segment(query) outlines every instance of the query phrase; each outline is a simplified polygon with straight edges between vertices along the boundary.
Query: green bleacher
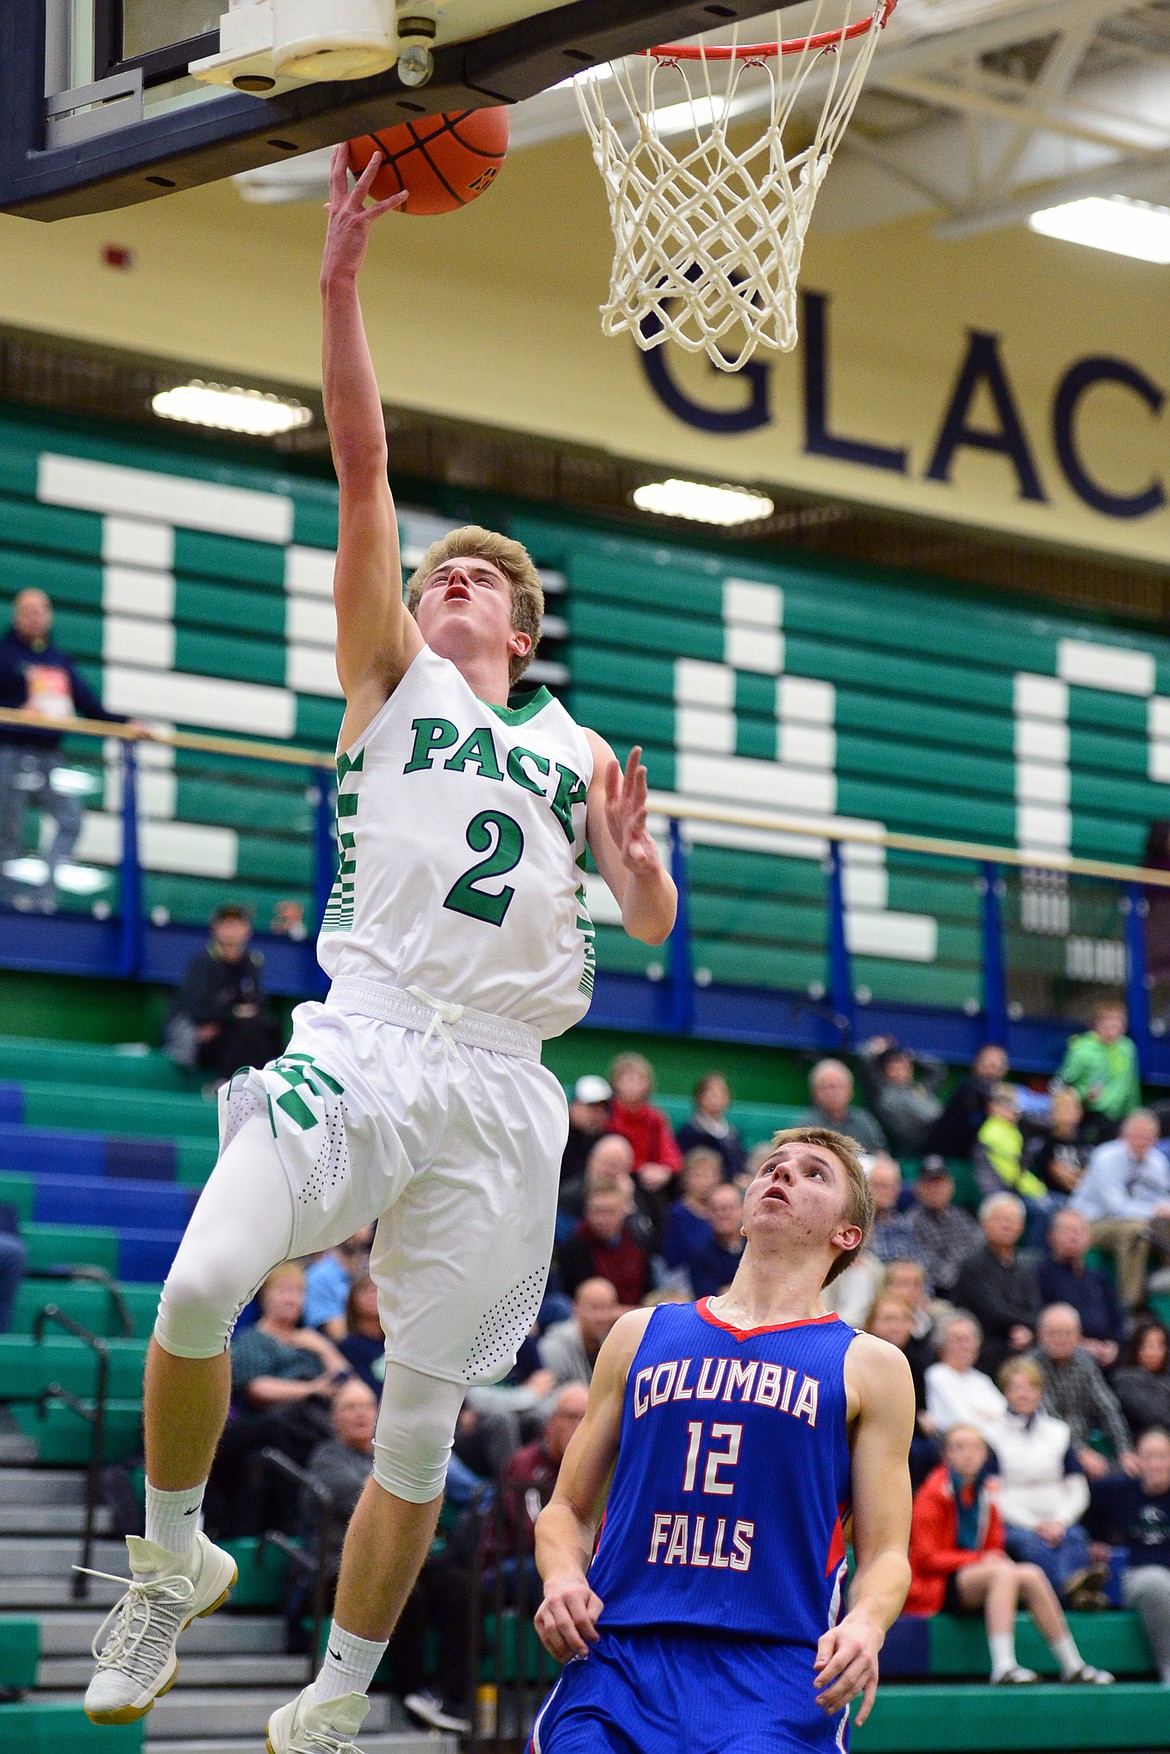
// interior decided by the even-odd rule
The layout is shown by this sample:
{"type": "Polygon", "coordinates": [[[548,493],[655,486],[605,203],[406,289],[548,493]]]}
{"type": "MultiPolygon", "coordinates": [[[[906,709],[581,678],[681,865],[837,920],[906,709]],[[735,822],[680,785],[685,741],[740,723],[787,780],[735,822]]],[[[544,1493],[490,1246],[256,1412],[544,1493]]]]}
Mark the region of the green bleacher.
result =
{"type": "MultiPolygon", "coordinates": [[[[1170,694],[1170,640],[878,567],[583,528],[568,520],[497,506],[485,495],[472,514],[504,525],[565,578],[570,709],[622,747],[643,741],[654,788],[717,803],[767,803],[779,775],[789,813],[1015,846],[1023,809],[1061,796],[1061,762],[1040,786],[1019,753],[1016,680],[1059,678],[1066,646],[1148,658],[1153,696],[1095,666],[1102,685],[1066,687],[1070,825],[1065,851],[1112,860],[1137,860],[1149,820],[1170,814],[1154,701],[1170,694]],[[730,690],[724,744],[705,742],[689,719],[687,661],[720,671],[730,690]],[[753,652],[732,597],[744,581],[775,604],[774,652],[753,652]],[[777,682],[798,689],[787,706],[777,682]]],[[[336,531],[336,492],[331,482],[198,458],[160,445],[0,419],[0,557],[10,591],[35,582],[55,598],[58,634],[100,689],[114,676],[123,708],[140,680],[143,700],[182,723],[330,749],[341,715],[329,649],[328,572],[336,531]],[[160,669],[159,622],[112,604],[103,553],[102,493],[116,510],[120,480],[149,469],[159,517],[168,517],[166,478],[207,491],[207,510],[175,509],[173,652],[160,669]],[[46,452],[106,474],[69,504],[38,501],[38,461],[46,452]],[[285,509],[290,542],[258,537],[231,497],[242,487],[285,509]]],[[[172,762],[142,751],[145,903],[160,920],[199,921],[226,896],[249,903],[263,926],[289,901],[311,915],[313,773],[180,750],[172,762]]],[[[694,963],[702,979],[816,992],[825,981],[825,877],[816,847],[780,858],[725,833],[702,833],[691,851],[694,963]]],[[[894,851],[850,875],[860,884],[850,905],[855,985],[874,998],[968,1009],[980,999],[978,869],[894,851]]],[[[1038,929],[1011,883],[1005,900],[1009,961],[1028,1009],[1065,1001],[1064,938],[1038,929]]],[[[1069,935],[1120,947],[1122,926],[1113,899],[1071,884],[1069,935]]],[[[596,939],[600,969],[644,974],[663,959],[601,918],[596,939]]],[[[116,788],[102,772],[95,745],[72,739],[67,761],[94,774],[94,811],[114,809],[116,788]]],[[[99,900],[117,902],[114,872],[99,900]]],[[[85,909],[94,898],[73,895],[65,905],[85,909]]]]}

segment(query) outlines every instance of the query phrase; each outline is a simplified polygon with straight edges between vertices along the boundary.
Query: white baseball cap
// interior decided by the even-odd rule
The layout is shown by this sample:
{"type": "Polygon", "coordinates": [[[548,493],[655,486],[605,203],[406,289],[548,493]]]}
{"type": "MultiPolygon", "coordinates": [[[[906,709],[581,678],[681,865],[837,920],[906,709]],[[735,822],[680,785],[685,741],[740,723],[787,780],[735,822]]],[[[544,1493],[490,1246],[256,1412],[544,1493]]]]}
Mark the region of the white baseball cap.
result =
{"type": "Polygon", "coordinates": [[[577,1080],[573,1090],[573,1101],[585,1104],[597,1104],[609,1102],[612,1096],[611,1085],[602,1077],[596,1074],[583,1076],[577,1080]]]}

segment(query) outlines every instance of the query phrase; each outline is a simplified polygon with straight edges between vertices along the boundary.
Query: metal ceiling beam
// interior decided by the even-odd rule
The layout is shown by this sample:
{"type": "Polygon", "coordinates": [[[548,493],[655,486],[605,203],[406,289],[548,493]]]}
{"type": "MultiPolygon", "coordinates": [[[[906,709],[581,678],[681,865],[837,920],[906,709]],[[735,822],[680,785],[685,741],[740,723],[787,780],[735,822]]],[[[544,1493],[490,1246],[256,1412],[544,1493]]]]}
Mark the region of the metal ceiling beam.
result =
{"type": "Polygon", "coordinates": [[[1106,196],[1120,192],[1139,198],[1152,192],[1150,188],[1170,176],[1170,148],[1161,153],[1136,161],[1116,161],[1072,176],[1043,183],[1011,200],[974,212],[954,213],[937,226],[936,235],[950,239],[962,238],[1026,221],[1034,213],[1046,208],[1095,195],[1106,196]]]}

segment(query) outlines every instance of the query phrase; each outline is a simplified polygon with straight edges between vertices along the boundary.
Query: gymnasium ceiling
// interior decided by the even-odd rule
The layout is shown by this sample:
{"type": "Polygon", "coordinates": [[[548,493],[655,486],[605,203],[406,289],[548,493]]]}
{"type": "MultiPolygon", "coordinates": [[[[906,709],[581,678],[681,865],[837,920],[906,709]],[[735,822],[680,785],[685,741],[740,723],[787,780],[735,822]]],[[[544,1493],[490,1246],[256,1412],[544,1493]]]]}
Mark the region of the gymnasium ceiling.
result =
{"type": "MultiPolygon", "coordinates": [[[[1036,209],[1091,194],[1121,194],[1170,203],[1170,0],[1125,3],[1121,0],[900,0],[844,147],[823,195],[817,224],[840,233],[930,210],[943,234],[963,235],[1021,222],[1036,209]]],[[[581,129],[574,92],[560,87],[520,105],[513,112],[513,148],[529,148],[581,129]]],[[[244,196],[261,200],[320,198],[324,173],[322,155],[316,154],[239,178],[244,196]]],[[[800,35],[816,9],[811,0],[782,14],[785,35],[800,35]]],[[[773,27],[770,14],[753,31],[758,37],[773,27]]],[[[835,16],[830,0],[822,19],[835,16]]]]}

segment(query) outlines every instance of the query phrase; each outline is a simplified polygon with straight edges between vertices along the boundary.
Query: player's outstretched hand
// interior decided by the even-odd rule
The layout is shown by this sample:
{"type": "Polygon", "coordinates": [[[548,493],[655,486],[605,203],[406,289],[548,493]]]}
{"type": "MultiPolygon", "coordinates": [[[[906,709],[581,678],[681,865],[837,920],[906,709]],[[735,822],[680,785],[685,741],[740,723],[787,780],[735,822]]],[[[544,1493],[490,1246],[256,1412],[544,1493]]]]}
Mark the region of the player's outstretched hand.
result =
{"type": "Polygon", "coordinates": [[[595,1625],[604,1605],[581,1573],[561,1579],[550,1578],[546,1585],[545,1597],[535,1616],[534,1625],[543,1645],[556,1660],[563,1663],[573,1658],[587,1656],[589,1646],[600,1639],[595,1625]]]}
{"type": "Polygon", "coordinates": [[[605,810],[607,827],[626,869],[635,875],[644,875],[657,868],[660,862],[657,846],[648,830],[647,773],[641,763],[642,749],[636,745],[630,752],[624,773],[615,759],[607,769],[605,785],[605,810]]]}
{"type": "Polygon", "coordinates": [[[863,1694],[862,1703],[853,1721],[858,1726],[864,1723],[872,1708],[878,1686],[878,1654],[884,1637],[877,1627],[867,1620],[853,1620],[852,1616],[846,1616],[839,1625],[826,1632],[819,1641],[814,1667],[814,1681],[818,1704],[829,1716],[838,1713],[859,1693],[863,1694]]]}
{"type": "Polygon", "coordinates": [[[364,204],[383,159],[376,151],[351,189],[348,182],[349,160],[348,146],[342,143],[333,149],[330,168],[330,195],[326,206],[329,217],[322,266],[322,279],[344,274],[356,275],[364,259],[371,224],[384,213],[400,208],[408,198],[405,190],[366,208],[364,204]]]}

